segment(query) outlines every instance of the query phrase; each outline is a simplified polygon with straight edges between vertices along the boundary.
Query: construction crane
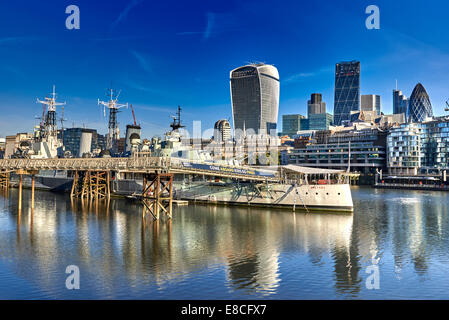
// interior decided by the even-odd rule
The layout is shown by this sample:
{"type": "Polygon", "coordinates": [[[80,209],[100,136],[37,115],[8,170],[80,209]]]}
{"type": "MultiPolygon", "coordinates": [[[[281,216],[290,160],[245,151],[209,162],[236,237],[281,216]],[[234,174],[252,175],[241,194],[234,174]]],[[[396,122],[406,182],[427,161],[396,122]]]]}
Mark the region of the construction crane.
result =
{"type": "Polygon", "coordinates": [[[446,105],[447,107],[445,109],[446,112],[449,112],[449,100],[446,101],[446,105]]]}
{"type": "Polygon", "coordinates": [[[132,113],[133,118],[134,126],[137,126],[137,124],[134,110],[132,104],[130,106],[132,113]]]}

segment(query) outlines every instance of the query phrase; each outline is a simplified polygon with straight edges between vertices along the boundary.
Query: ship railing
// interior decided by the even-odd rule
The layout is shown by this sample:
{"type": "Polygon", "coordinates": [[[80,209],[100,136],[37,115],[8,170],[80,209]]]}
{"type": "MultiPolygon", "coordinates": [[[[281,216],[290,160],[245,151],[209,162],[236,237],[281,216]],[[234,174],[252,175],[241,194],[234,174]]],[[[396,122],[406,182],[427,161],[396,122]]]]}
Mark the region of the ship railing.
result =
{"type": "Polygon", "coordinates": [[[418,188],[423,188],[423,189],[427,188],[431,189],[433,188],[444,189],[448,189],[449,191],[449,187],[448,185],[430,184],[408,184],[388,183],[379,183],[379,182],[374,185],[378,186],[397,187],[406,187],[411,188],[409,187],[418,188]]]}

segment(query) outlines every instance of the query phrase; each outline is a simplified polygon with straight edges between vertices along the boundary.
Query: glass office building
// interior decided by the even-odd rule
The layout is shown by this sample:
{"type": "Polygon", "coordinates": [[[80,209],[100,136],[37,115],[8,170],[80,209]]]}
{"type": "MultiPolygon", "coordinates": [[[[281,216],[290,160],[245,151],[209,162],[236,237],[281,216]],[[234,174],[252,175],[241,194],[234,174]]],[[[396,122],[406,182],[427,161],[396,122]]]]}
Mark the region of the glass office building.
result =
{"type": "Polygon", "coordinates": [[[332,123],[333,117],[331,114],[327,113],[323,113],[321,114],[310,114],[308,120],[308,130],[328,130],[332,123]]]}
{"type": "Polygon", "coordinates": [[[402,91],[398,90],[393,90],[393,114],[399,114],[404,113],[407,117],[408,101],[407,97],[402,94],[402,91]]]}
{"type": "Polygon", "coordinates": [[[292,114],[290,115],[283,115],[282,118],[282,134],[290,136],[295,135],[298,131],[306,129],[300,124],[302,124],[302,120],[306,118],[302,115],[298,114],[292,114]]]}
{"type": "Polygon", "coordinates": [[[91,151],[97,148],[102,148],[101,140],[100,136],[95,129],[77,128],[69,128],[64,130],[63,138],[63,142],[66,151],[70,151],[74,156],[78,156],[80,151],[83,133],[91,133],[91,151]]]}
{"type": "Polygon", "coordinates": [[[343,62],[336,64],[335,77],[334,113],[334,125],[341,125],[350,121],[350,117],[351,111],[360,111],[360,62],[356,61],[351,61],[349,62],[343,62]]]}
{"type": "Polygon", "coordinates": [[[278,116],[280,87],[278,70],[273,65],[257,64],[252,64],[235,69],[230,72],[230,82],[234,127],[237,135],[239,130],[252,130],[256,133],[270,134],[272,130],[276,130],[278,116]]]}
{"type": "Polygon", "coordinates": [[[422,122],[429,117],[433,117],[432,105],[431,105],[429,97],[425,89],[420,82],[415,87],[410,97],[409,102],[409,106],[408,113],[410,122],[422,122]]]}

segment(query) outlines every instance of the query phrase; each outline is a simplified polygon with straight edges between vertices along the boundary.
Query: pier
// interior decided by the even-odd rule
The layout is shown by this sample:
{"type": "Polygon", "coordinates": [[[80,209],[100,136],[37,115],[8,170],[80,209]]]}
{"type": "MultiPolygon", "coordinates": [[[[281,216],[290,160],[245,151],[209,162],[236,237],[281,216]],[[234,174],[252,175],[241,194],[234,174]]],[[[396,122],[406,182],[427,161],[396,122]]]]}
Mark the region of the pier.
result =
{"type": "Polygon", "coordinates": [[[9,189],[10,173],[19,174],[19,209],[21,209],[22,181],[22,175],[32,175],[32,207],[34,207],[35,176],[41,170],[55,170],[70,171],[74,173],[74,177],[70,195],[73,199],[78,198],[85,200],[109,200],[111,195],[111,180],[114,173],[137,173],[143,175],[143,190],[141,196],[144,217],[149,213],[156,220],[160,218],[160,212],[165,213],[168,218],[172,218],[173,196],[173,174],[199,175],[257,182],[280,182],[278,171],[261,170],[248,167],[218,165],[165,157],[143,157],[115,158],[70,158],[64,159],[60,158],[48,159],[0,159],[0,189],[9,189]]]}

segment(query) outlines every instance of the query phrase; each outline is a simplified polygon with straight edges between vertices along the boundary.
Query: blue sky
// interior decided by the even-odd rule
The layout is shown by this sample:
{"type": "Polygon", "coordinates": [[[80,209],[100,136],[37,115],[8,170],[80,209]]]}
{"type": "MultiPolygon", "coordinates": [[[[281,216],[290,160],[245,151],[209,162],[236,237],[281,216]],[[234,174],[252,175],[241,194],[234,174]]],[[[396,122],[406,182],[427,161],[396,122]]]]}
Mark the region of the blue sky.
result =
{"type": "MultiPolygon", "coordinates": [[[[121,101],[133,104],[137,118],[148,137],[165,132],[178,104],[183,106],[185,123],[191,128],[193,120],[201,120],[203,129],[212,127],[215,120],[232,117],[229,83],[229,70],[247,63],[258,61],[274,64],[279,70],[281,80],[280,114],[306,113],[307,100],[312,92],[322,92],[329,112],[333,112],[334,67],[336,62],[347,60],[361,60],[361,94],[381,94],[383,112],[392,113],[392,92],[397,78],[399,87],[408,97],[418,81],[422,82],[429,94],[435,114],[442,116],[445,102],[449,97],[449,3],[445,1],[271,1],[265,0],[243,1],[156,1],[148,0],[80,1],[76,0],[18,1],[3,0],[0,5],[0,136],[31,130],[42,110],[35,98],[44,98],[55,84],[61,101],[68,102],[65,110],[66,126],[96,127],[103,133],[107,131],[107,124],[96,98],[105,99],[105,89],[111,86],[122,90],[121,101]],[[380,30],[368,30],[365,26],[365,8],[372,3],[380,7],[380,30]],[[72,4],[79,6],[81,15],[80,30],[67,30],[65,8],[72,4]]],[[[118,115],[122,129],[133,120],[129,109],[118,115]]]]}

